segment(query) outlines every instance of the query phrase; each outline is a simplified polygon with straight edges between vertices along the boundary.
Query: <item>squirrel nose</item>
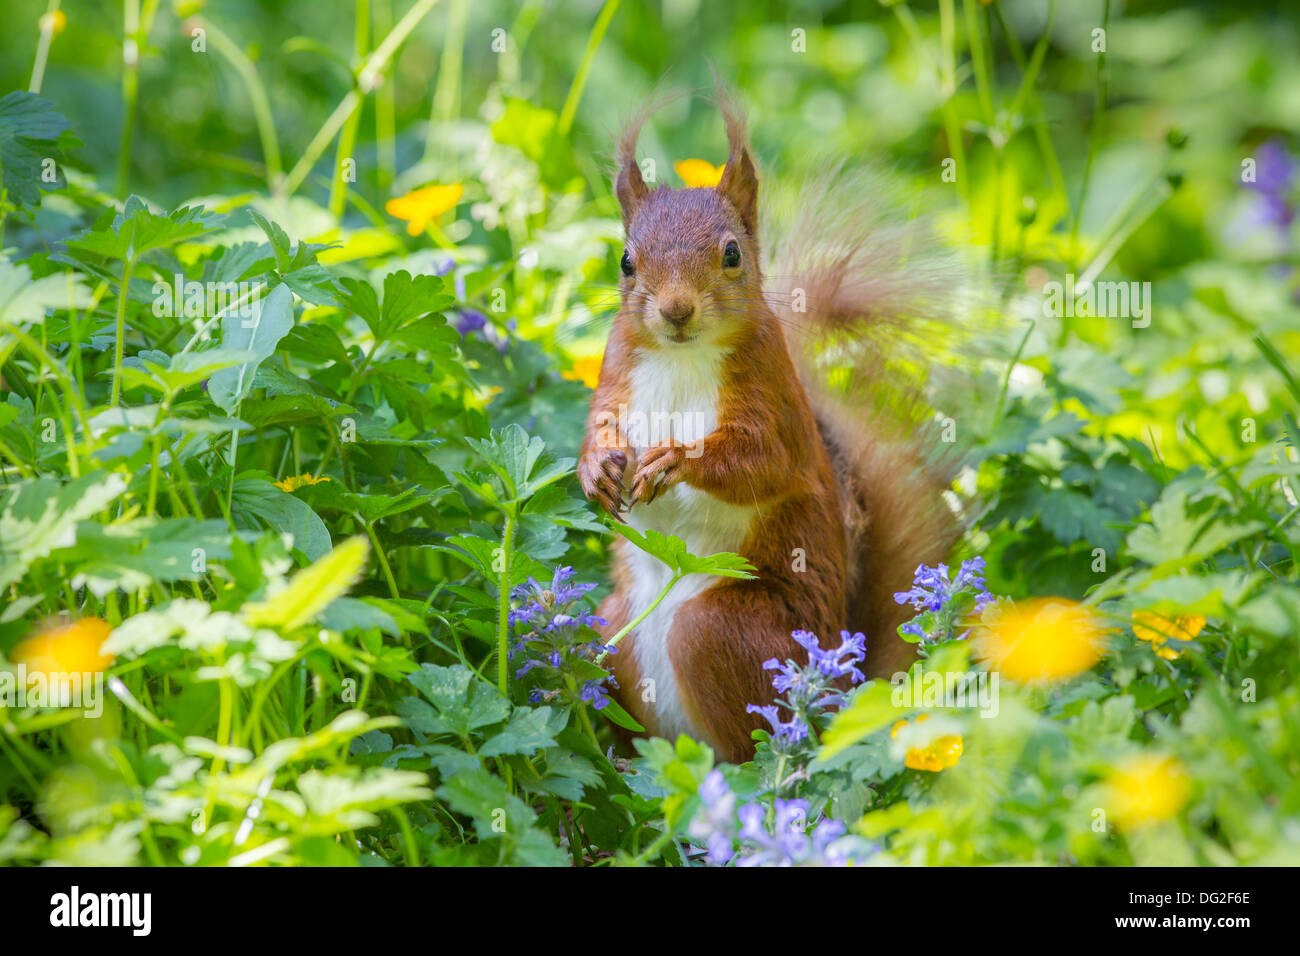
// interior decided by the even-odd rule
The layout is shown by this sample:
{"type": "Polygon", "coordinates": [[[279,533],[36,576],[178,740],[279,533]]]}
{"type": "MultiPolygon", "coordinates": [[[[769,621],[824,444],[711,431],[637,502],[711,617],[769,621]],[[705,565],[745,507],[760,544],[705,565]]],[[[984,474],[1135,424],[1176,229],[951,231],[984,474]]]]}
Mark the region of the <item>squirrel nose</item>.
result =
{"type": "Polygon", "coordinates": [[[673,301],[661,305],[659,310],[662,317],[671,324],[678,327],[683,326],[693,316],[695,309],[693,303],[682,301],[673,301]]]}

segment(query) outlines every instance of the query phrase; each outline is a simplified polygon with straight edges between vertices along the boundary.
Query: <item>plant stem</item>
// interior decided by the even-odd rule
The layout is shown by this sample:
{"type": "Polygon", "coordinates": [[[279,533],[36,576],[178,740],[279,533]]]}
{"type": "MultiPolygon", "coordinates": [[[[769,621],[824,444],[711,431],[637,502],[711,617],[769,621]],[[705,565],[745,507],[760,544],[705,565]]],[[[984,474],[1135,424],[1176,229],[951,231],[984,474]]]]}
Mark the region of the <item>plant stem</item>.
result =
{"type": "Polygon", "coordinates": [[[205,21],[204,26],[212,40],[214,47],[234,68],[243,82],[250,101],[262,146],[268,187],[272,192],[276,190],[283,175],[282,160],[276,132],[274,119],[264,87],[254,63],[235,42],[210,21],[205,21]]]}
{"type": "MultiPolygon", "coordinates": [[[[1094,115],[1089,127],[1087,153],[1078,198],[1072,219],[1070,237],[1070,251],[1072,271],[1077,273],[1080,260],[1078,245],[1078,235],[1086,197],[1089,189],[1092,169],[1096,152],[1099,130],[1104,119],[1107,105],[1107,82],[1105,46],[1097,55],[1097,68],[1095,86],[1095,102],[1094,115]]],[[[1109,22],[1110,0],[1103,0],[1103,18],[1102,22],[1103,44],[1106,42],[1109,22]]],[[[1068,323],[1063,320],[1060,340],[1063,345],[1068,330],[1068,323]]]]}
{"type": "MultiPolygon", "coordinates": [[[[340,136],[336,153],[334,176],[331,181],[328,208],[334,219],[341,223],[348,190],[347,181],[344,175],[344,163],[352,157],[361,116],[361,103],[359,99],[356,107],[347,118],[340,136]]],[[[354,35],[354,52],[357,69],[363,63],[368,51],[370,14],[368,0],[356,0],[354,35]]]]}
{"type": "Polygon", "coordinates": [[[145,0],[142,16],[139,0],[124,0],[123,63],[122,93],[124,102],[123,121],[120,135],[117,172],[116,192],[119,198],[126,198],[133,136],[138,110],[139,76],[139,64],[141,41],[146,43],[160,0],[145,0]]]}
{"type": "Polygon", "coordinates": [[[46,13],[41,19],[40,24],[41,30],[28,91],[35,94],[39,94],[42,86],[44,73],[53,36],[54,20],[54,14],[58,12],[60,5],[60,0],[50,0],[46,13]]]}
{"type": "MultiPolygon", "coordinates": [[[[387,193],[396,175],[396,95],[389,68],[388,77],[375,95],[375,126],[378,168],[378,182],[381,194],[387,193]]],[[[390,0],[374,0],[374,27],[376,32],[387,33],[392,27],[392,14],[390,0]]]]}
{"type": "Polygon", "coordinates": [[[513,508],[506,511],[502,542],[501,567],[499,582],[498,609],[498,688],[504,697],[508,694],[508,650],[511,577],[511,561],[516,518],[513,508]]]}
{"type": "Polygon", "coordinates": [[[358,73],[357,88],[349,90],[310,142],[303,155],[290,171],[284,181],[281,192],[283,198],[292,195],[306,178],[317,161],[359,103],[361,96],[371,91],[377,83],[379,75],[398,48],[438,1],[436,0],[418,0],[367,59],[358,73]]]}
{"type": "MultiPolygon", "coordinates": [[[[638,615],[621,629],[609,640],[604,643],[610,647],[616,646],[624,637],[642,623],[645,619],[666,597],[673,588],[685,575],[681,573],[675,573],[668,583],[650,604],[638,615]]],[[[596,657],[595,661],[598,665],[609,652],[603,651],[596,657]]]]}
{"type": "Polygon", "coordinates": [[[449,13],[442,51],[438,66],[438,77],[433,99],[431,119],[426,136],[424,159],[428,160],[434,153],[435,135],[440,126],[453,120],[459,114],[460,85],[467,16],[467,0],[453,0],[449,13]]]}
{"type": "Polygon", "coordinates": [[[360,514],[355,514],[356,520],[362,524],[372,545],[390,590],[391,596],[395,599],[400,599],[401,595],[390,566],[371,523],[365,520],[360,514]]]}
{"type": "Polygon", "coordinates": [[[969,172],[966,166],[962,133],[953,102],[956,91],[955,14],[952,0],[939,0],[941,48],[941,91],[944,97],[943,114],[945,133],[956,168],[956,177],[959,194],[965,199],[968,209],[970,201],[969,172]]]}
{"type": "Polygon", "coordinates": [[[579,101],[583,93],[594,57],[613,17],[619,5],[619,0],[606,0],[589,36],[587,46],[565,102],[562,108],[556,128],[556,134],[561,137],[567,135],[571,128],[579,101]]]}
{"type": "Polygon", "coordinates": [[[125,324],[129,286],[135,264],[133,259],[124,262],[122,280],[119,292],[116,314],[115,333],[114,372],[111,393],[110,406],[116,408],[120,403],[124,349],[125,324]]]}

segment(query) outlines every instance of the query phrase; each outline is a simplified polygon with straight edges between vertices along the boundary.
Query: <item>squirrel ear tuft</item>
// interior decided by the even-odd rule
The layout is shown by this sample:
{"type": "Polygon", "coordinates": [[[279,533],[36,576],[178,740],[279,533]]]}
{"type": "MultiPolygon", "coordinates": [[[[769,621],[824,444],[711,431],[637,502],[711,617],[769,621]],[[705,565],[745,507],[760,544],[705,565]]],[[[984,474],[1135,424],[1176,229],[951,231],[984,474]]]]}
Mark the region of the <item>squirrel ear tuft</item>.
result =
{"type": "Polygon", "coordinates": [[[621,206],[625,227],[629,226],[636,210],[645,199],[649,192],[636,159],[636,148],[641,128],[664,100],[645,102],[627,120],[618,139],[616,153],[615,193],[621,206]]]}
{"type": "Polygon", "coordinates": [[[634,155],[630,153],[626,159],[622,157],[620,148],[620,161],[615,183],[615,193],[622,209],[625,226],[629,225],[636,210],[649,193],[634,155]]]}
{"type": "Polygon", "coordinates": [[[735,97],[722,83],[715,72],[715,86],[714,99],[724,119],[729,146],[729,156],[717,190],[729,200],[739,215],[744,226],[751,236],[757,236],[757,211],[758,179],[756,169],[752,160],[748,140],[745,114],[735,97]]]}
{"type": "Polygon", "coordinates": [[[720,193],[725,196],[736,210],[747,232],[752,236],[757,236],[757,208],[758,186],[757,174],[747,148],[742,148],[738,153],[733,150],[730,155],[721,179],[716,189],[720,193]]]}

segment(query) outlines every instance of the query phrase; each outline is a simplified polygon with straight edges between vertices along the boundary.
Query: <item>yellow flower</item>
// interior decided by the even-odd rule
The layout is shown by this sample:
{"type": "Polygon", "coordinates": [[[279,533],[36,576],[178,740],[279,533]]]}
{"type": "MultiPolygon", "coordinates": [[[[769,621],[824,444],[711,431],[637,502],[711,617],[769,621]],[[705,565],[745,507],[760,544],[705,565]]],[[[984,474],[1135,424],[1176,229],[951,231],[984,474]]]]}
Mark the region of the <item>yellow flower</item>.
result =
{"type": "Polygon", "coordinates": [[[706,160],[691,158],[678,161],[673,167],[688,187],[715,187],[720,182],[725,166],[714,166],[706,160]]]}
{"type": "Polygon", "coordinates": [[[47,33],[51,36],[57,36],[65,29],[67,21],[67,15],[61,10],[56,10],[41,16],[38,22],[40,30],[47,33]]]}
{"type": "Polygon", "coordinates": [[[589,388],[594,390],[598,383],[603,357],[602,355],[574,358],[572,369],[561,374],[565,379],[583,382],[589,388]]]}
{"type": "Polygon", "coordinates": [[[309,474],[304,474],[296,476],[290,476],[272,483],[284,492],[289,493],[300,487],[318,484],[332,480],[327,476],[316,477],[309,474]]]}
{"type": "Polygon", "coordinates": [[[1104,653],[1103,632],[1089,609],[1076,602],[1061,598],[1045,598],[989,610],[972,639],[977,659],[985,660],[1003,676],[1022,683],[1061,680],[1089,670],[1104,653]]]}
{"type": "Polygon", "coordinates": [[[101,647],[108,638],[112,629],[108,622],[100,618],[92,617],[47,629],[22,641],[11,654],[13,660],[24,664],[29,671],[43,673],[47,675],[98,672],[110,666],[114,658],[101,652],[101,647]]]}
{"type": "Polygon", "coordinates": [[[1167,640],[1189,641],[1196,637],[1205,626],[1206,619],[1199,615],[1184,615],[1171,618],[1151,611],[1135,611],[1132,616],[1132,629],[1137,638],[1151,643],[1153,651],[1163,659],[1172,660],[1180,656],[1180,652],[1171,646],[1164,646],[1167,640]]]}
{"type": "Polygon", "coordinates": [[[430,222],[457,205],[463,193],[463,187],[460,183],[449,185],[434,185],[412,190],[403,196],[390,199],[384,208],[391,216],[408,221],[408,235],[417,236],[424,232],[430,222]]]}
{"type": "Polygon", "coordinates": [[[1170,756],[1156,754],[1142,754],[1128,760],[1111,770],[1106,779],[1107,804],[1118,827],[1124,830],[1133,830],[1174,816],[1186,803],[1190,790],[1190,782],[1183,767],[1170,756]]]}
{"type": "MultiPolygon", "coordinates": [[[[963,738],[959,735],[946,735],[934,738],[925,748],[910,748],[906,753],[904,763],[907,768],[937,773],[946,768],[956,765],[964,751],[963,738]]],[[[896,739],[900,731],[909,724],[907,720],[898,720],[891,730],[891,739],[896,739]]],[[[928,720],[928,713],[917,717],[916,725],[928,720]]]]}

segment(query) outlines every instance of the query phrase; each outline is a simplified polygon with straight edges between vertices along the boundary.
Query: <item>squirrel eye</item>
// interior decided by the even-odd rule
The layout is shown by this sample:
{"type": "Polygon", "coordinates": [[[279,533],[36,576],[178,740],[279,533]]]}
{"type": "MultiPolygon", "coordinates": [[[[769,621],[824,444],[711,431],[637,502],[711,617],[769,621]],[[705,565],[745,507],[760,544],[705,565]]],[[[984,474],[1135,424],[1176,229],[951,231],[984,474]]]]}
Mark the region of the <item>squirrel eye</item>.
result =
{"type": "Polygon", "coordinates": [[[630,277],[634,275],[635,269],[632,263],[629,253],[625,250],[622,256],[620,265],[623,275],[630,277]]]}
{"type": "Polygon", "coordinates": [[[740,265],[741,257],[740,248],[736,240],[730,240],[725,245],[723,254],[722,263],[724,268],[735,268],[740,265]]]}

